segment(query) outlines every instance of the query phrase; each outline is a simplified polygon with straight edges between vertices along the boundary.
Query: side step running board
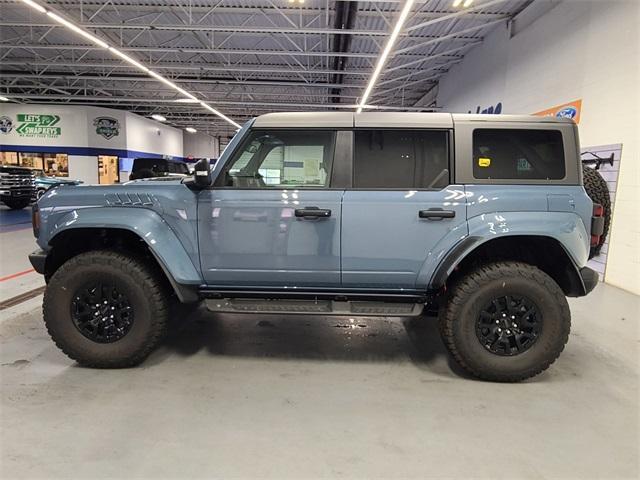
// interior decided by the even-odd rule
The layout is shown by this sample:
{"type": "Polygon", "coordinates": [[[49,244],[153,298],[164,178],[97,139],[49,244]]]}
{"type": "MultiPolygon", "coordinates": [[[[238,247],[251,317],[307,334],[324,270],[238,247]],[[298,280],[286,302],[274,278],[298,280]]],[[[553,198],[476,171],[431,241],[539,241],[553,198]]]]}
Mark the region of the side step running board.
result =
{"type": "Polygon", "coordinates": [[[225,287],[201,286],[199,290],[200,298],[205,299],[240,298],[281,300],[281,299],[310,300],[363,301],[386,302],[415,303],[425,303],[429,300],[429,296],[426,292],[418,290],[384,290],[346,289],[338,291],[317,289],[309,290],[302,288],[262,289],[257,288],[247,289],[239,289],[231,287],[225,287]]]}
{"type": "Polygon", "coordinates": [[[332,315],[397,316],[417,316],[421,314],[424,308],[424,303],[415,303],[363,301],[311,300],[252,298],[222,298],[218,299],[205,299],[208,310],[215,312],[297,314],[332,315]]]}

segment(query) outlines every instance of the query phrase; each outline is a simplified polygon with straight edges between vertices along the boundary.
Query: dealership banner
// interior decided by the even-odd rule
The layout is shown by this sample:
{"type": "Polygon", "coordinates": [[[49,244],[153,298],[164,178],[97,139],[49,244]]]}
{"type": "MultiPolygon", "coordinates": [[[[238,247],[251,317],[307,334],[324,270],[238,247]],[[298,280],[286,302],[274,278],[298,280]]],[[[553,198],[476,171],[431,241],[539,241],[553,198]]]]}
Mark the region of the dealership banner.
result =
{"type": "Polygon", "coordinates": [[[582,100],[580,99],[567,103],[555,106],[533,114],[537,116],[549,116],[569,118],[573,119],[576,124],[579,123],[581,111],[582,100]]]}

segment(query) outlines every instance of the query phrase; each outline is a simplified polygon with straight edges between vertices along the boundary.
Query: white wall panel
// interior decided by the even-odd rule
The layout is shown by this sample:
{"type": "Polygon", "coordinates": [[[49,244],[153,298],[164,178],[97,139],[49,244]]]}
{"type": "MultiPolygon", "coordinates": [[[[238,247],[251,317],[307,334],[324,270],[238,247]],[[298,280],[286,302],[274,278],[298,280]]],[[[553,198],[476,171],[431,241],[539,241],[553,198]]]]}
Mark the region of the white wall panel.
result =
{"type": "Polygon", "coordinates": [[[218,139],[203,133],[198,133],[192,134],[185,131],[183,134],[183,156],[186,158],[218,158],[219,154],[218,143],[218,139]]]}
{"type": "Polygon", "coordinates": [[[93,156],[70,156],[68,157],[69,161],[69,178],[81,180],[86,184],[98,184],[99,179],[98,178],[99,173],[98,170],[98,158],[93,156]]]}
{"type": "Polygon", "coordinates": [[[183,157],[183,135],[181,130],[168,126],[154,120],[149,119],[127,112],[126,115],[126,127],[127,149],[135,151],[153,153],[175,157],[183,157]]]}

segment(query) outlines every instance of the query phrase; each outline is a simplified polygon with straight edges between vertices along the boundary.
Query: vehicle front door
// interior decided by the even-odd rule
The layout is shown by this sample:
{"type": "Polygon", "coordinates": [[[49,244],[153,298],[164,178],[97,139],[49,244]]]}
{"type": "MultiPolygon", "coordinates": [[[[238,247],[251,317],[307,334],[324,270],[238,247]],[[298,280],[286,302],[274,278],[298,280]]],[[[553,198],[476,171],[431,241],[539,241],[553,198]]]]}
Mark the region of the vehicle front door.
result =
{"type": "Polygon", "coordinates": [[[199,193],[198,212],[199,245],[204,279],[208,285],[221,285],[292,288],[310,286],[338,287],[340,283],[341,189],[330,189],[330,183],[337,132],[329,130],[252,130],[220,171],[213,187],[199,193]]]}

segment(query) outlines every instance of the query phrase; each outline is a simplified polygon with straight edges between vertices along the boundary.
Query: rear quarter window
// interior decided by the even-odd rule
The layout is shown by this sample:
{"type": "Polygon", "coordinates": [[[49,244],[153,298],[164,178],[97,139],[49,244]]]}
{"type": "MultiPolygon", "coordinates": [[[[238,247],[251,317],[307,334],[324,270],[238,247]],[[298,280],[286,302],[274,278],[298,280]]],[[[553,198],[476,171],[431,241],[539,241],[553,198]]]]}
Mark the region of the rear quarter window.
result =
{"type": "Polygon", "coordinates": [[[557,130],[519,129],[474,129],[473,134],[473,174],[476,179],[538,180],[556,180],[565,178],[565,162],[563,141],[561,132],[557,130]]]}

